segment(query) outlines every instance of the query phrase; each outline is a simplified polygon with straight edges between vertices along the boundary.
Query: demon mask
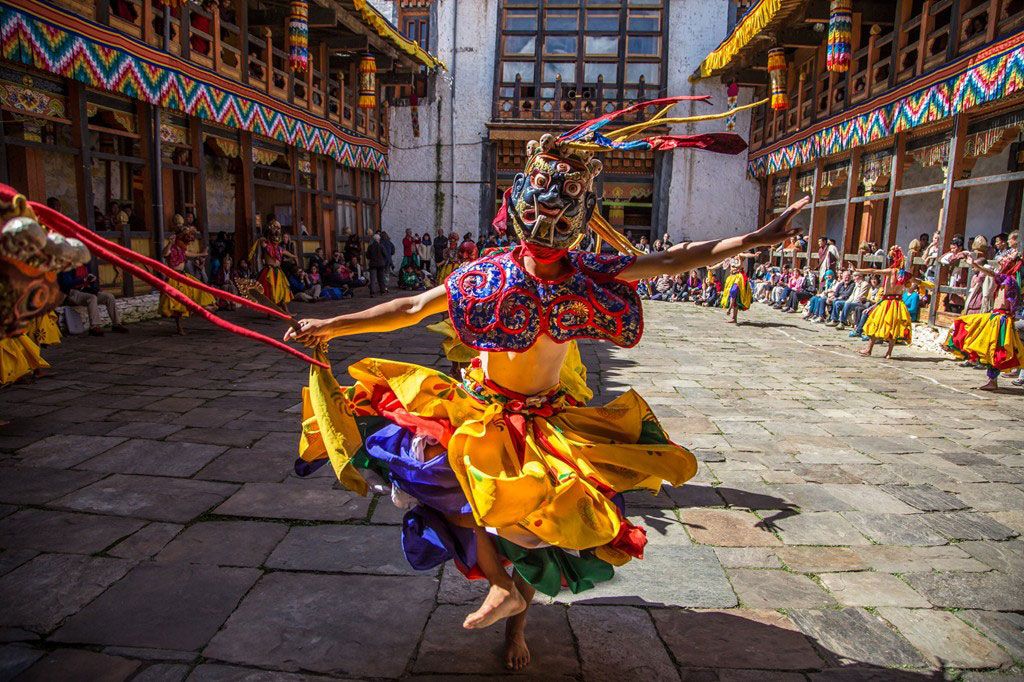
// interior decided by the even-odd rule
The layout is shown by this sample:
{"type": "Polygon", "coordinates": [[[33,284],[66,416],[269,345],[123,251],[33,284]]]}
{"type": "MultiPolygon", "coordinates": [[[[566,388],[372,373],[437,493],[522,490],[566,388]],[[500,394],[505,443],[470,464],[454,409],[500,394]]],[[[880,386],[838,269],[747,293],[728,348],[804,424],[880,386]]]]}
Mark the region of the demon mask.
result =
{"type": "Polygon", "coordinates": [[[527,145],[528,160],[523,173],[517,175],[511,187],[508,205],[508,216],[517,237],[524,242],[554,249],[569,249],[575,246],[583,236],[596,205],[596,197],[593,191],[594,178],[601,172],[601,163],[590,155],[558,144],[552,135],[544,135],[539,142],[533,140],[527,145]]]}

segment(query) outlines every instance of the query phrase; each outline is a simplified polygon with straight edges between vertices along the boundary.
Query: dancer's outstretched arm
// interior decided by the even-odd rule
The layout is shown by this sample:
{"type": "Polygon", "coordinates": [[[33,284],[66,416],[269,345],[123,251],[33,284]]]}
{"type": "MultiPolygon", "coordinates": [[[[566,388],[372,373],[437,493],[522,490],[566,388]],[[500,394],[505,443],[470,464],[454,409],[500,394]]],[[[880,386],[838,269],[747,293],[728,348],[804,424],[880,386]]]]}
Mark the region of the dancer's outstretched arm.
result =
{"type": "Polygon", "coordinates": [[[620,277],[626,280],[648,279],[662,274],[677,275],[690,270],[715,264],[745,252],[748,248],[774,245],[800,232],[799,228],[792,228],[791,221],[810,201],[807,196],[788,207],[786,211],[758,230],[744,235],[716,240],[678,244],[666,251],[639,256],[634,264],[623,271],[620,277]]]}
{"type": "Polygon", "coordinates": [[[393,331],[414,325],[433,314],[447,312],[447,294],[444,286],[437,286],[418,295],[391,300],[360,312],[349,314],[327,319],[303,319],[299,321],[300,332],[290,328],[283,337],[285,341],[294,340],[310,346],[338,337],[366,333],[393,331]]]}

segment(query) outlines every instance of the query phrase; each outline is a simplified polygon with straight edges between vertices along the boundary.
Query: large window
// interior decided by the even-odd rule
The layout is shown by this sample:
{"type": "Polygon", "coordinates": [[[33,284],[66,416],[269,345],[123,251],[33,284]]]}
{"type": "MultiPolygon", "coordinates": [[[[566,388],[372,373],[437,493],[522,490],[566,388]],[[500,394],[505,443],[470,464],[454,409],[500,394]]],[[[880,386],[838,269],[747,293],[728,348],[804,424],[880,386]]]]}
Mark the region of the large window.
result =
{"type": "Polygon", "coordinates": [[[497,75],[498,117],[527,118],[578,117],[596,115],[595,107],[610,110],[624,101],[657,97],[664,89],[663,29],[665,18],[665,0],[504,0],[500,17],[499,64],[497,75]]]}

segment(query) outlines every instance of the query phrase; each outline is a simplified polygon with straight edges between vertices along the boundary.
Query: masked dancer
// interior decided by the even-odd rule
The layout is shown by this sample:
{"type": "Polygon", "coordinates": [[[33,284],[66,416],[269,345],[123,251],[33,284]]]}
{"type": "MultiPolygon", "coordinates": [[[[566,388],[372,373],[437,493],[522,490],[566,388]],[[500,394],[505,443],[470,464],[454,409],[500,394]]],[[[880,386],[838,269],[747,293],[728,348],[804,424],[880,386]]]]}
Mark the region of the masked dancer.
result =
{"type": "Polygon", "coordinates": [[[978,257],[970,260],[972,267],[995,282],[994,307],[992,312],[960,315],[955,321],[946,341],[946,349],[960,359],[966,359],[986,367],[988,382],[978,389],[992,391],[997,390],[999,374],[1024,366],[1024,346],[1014,324],[1021,304],[1020,289],[1014,276],[1019,266],[1019,259],[1015,253],[1000,259],[998,271],[988,267],[978,257]]]}
{"type": "Polygon", "coordinates": [[[881,275],[883,279],[883,289],[882,300],[872,309],[862,331],[869,339],[867,347],[861,351],[861,355],[867,357],[871,355],[876,342],[885,341],[889,344],[883,358],[890,359],[897,340],[909,344],[912,339],[912,321],[906,305],[902,299],[903,290],[913,278],[911,272],[906,269],[905,257],[901,248],[897,245],[893,245],[888,252],[889,266],[885,268],[870,268],[854,269],[856,273],[881,275]]]}
{"type": "Polygon", "coordinates": [[[803,199],[760,230],[738,237],[679,245],[670,250],[642,256],[606,256],[573,250],[588,225],[619,250],[624,238],[595,213],[594,180],[602,168],[597,153],[614,150],[695,147],[738,154],[746,145],[733,133],[635,138],[650,125],[683,122],[665,115],[680,98],[667,98],[602,116],[557,137],[547,135],[527,145],[528,162],[506,193],[501,211],[521,245],[459,266],[441,285],[416,296],[390,301],[364,311],[328,319],[304,319],[284,336],[314,346],[323,359],[327,342],[339,336],[396,331],[446,312],[461,343],[479,352],[462,382],[425,367],[373,357],[347,367],[356,383],[342,390],[329,372],[314,368],[304,398],[304,426],[297,471],[307,473],[329,460],[343,485],[364,495],[369,490],[361,468],[383,473],[409,507],[403,521],[403,548],[412,566],[426,571],[450,559],[469,578],[485,578],[491,586],[482,604],[464,619],[464,628],[479,629],[506,618],[505,665],[517,670],[530,661],[524,634],[526,611],[536,589],[552,596],[565,586],[577,593],[613,576],[613,567],[643,556],[645,530],[627,521],[620,493],[639,488],[657,492],[664,481],[677,486],[696,474],[696,461],[689,451],[671,441],[643,399],[632,390],[603,407],[585,407],[562,386],[560,374],[573,339],[590,338],[629,348],[641,340],[644,313],[634,283],[665,273],[678,274],[734,256],[750,247],[775,244],[795,233],[789,222],[806,203],[803,199]],[[601,128],[622,114],[641,111],[649,106],[662,107],[652,119],[605,134],[601,128]]]}
{"type": "MultiPolygon", "coordinates": [[[[207,252],[189,253],[189,247],[197,241],[198,233],[194,227],[186,225],[182,216],[175,214],[173,221],[173,234],[168,241],[163,251],[164,260],[169,267],[191,282],[196,279],[184,271],[189,258],[205,256],[207,252]]],[[[176,334],[186,335],[183,319],[190,316],[189,308],[162,291],[158,308],[160,316],[174,318],[176,325],[176,334]]],[[[203,307],[215,306],[216,302],[213,296],[182,281],[170,278],[167,283],[203,307]]]]}

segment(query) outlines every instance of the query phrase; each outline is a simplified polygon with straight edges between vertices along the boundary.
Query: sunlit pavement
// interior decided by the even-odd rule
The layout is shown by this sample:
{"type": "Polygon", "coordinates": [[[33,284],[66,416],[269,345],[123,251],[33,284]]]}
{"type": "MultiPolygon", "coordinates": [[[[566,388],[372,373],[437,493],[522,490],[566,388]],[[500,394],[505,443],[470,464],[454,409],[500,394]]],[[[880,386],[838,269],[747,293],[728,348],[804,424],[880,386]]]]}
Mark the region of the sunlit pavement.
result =
{"type": "MultiPolygon", "coordinates": [[[[691,484],[654,496],[630,494],[627,511],[648,527],[647,558],[620,569],[615,580],[579,595],[537,602],[529,618],[534,663],[525,675],[612,680],[798,680],[873,679],[1000,678],[1024,658],[1024,549],[1024,393],[1009,386],[1000,394],[977,393],[984,374],[911,349],[897,348],[894,361],[858,357],[861,346],[842,333],[758,306],[730,326],[721,313],[683,304],[649,303],[645,341],[631,351],[585,343],[590,382],[604,402],[632,385],[649,401],[674,439],[697,453],[702,469],[691,484]]],[[[44,353],[54,366],[50,377],[0,391],[0,458],[0,679],[294,680],[318,677],[470,679],[500,675],[501,627],[469,634],[459,624],[481,592],[451,569],[418,574],[406,565],[400,547],[400,515],[387,498],[360,498],[335,487],[327,466],[310,481],[292,474],[301,418],[298,402],[308,371],[299,361],[193,321],[182,339],[167,320],[134,325],[131,334],[69,339],[44,353]]],[[[330,356],[338,373],[354,359],[374,355],[446,368],[437,336],[419,328],[395,334],[336,340],[330,356]]],[[[365,296],[349,302],[299,307],[301,314],[327,315],[368,305],[365,296]]],[[[231,319],[280,335],[280,325],[238,312],[231,319]]]]}

